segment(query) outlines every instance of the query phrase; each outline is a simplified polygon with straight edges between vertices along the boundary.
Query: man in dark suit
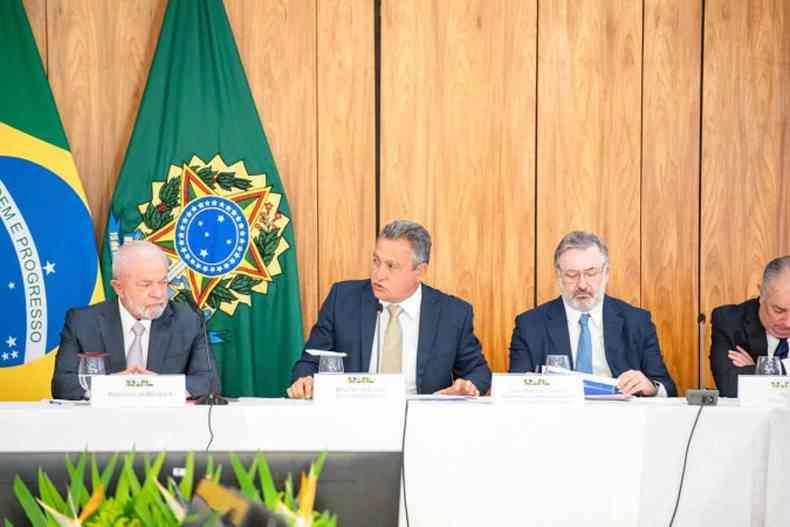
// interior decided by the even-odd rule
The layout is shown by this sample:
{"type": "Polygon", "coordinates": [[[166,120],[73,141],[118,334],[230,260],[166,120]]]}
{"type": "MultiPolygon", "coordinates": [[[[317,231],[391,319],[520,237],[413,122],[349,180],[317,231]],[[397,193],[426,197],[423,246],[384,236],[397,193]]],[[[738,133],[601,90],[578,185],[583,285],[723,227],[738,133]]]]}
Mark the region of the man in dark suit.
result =
{"type": "Polygon", "coordinates": [[[554,260],[561,297],[519,315],[516,319],[510,347],[510,372],[531,372],[545,364],[547,355],[566,355],[571,368],[581,372],[618,378],[618,388],[625,394],[648,396],[659,395],[676,396],[676,387],[663,362],[655,328],[649,312],[604,294],[608,280],[608,249],[600,237],[588,232],[575,231],[566,235],[555,250],[554,260]]]}
{"type": "Polygon", "coordinates": [[[761,356],[777,357],[781,360],[785,375],[790,369],[790,359],[788,359],[788,338],[790,338],[790,255],[773,259],[765,268],[762,279],[759,297],[751,299],[737,305],[725,305],[712,310],[712,337],[710,353],[711,369],[718,389],[721,395],[727,397],[737,397],[738,374],[754,374],[756,359],[761,356]]]}
{"type": "MultiPolygon", "coordinates": [[[[206,341],[200,316],[188,306],[168,301],[167,288],[168,259],[156,245],[144,241],[132,241],[124,244],[114,256],[112,285],[119,298],[68,311],[62,333],[52,381],[53,398],[80,399],[85,395],[78,381],[79,353],[97,352],[110,354],[105,358],[106,373],[165,374],[186,374],[186,388],[189,394],[196,397],[207,394],[211,385],[212,373],[206,341]]],[[[218,391],[218,381],[214,385],[218,391]]]]}
{"type": "MultiPolygon", "coordinates": [[[[344,366],[345,372],[404,373],[407,392],[478,395],[490,389],[491,373],[474,333],[472,307],[466,302],[421,283],[429,262],[431,243],[429,232],[420,225],[410,221],[398,220],[385,226],[378,238],[373,256],[371,279],[335,283],[319,312],[318,320],[312,330],[304,348],[345,352],[344,366]]],[[[293,383],[287,393],[292,399],[312,396],[312,377],[318,370],[318,359],[305,351],[293,369],[293,383]]]]}

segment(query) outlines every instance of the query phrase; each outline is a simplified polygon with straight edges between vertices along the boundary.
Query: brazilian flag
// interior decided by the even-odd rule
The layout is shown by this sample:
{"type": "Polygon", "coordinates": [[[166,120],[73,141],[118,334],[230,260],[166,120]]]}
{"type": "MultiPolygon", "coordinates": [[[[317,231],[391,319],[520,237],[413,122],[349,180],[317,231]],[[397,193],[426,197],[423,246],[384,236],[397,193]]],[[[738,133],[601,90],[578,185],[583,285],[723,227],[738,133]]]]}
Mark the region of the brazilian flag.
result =
{"type": "Polygon", "coordinates": [[[292,217],[284,188],[254,103],[222,0],[171,0],[167,8],[143,97],[112,200],[102,255],[105,284],[109,284],[112,255],[126,240],[143,239],[158,245],[170,259],[169,292],[174,302],[194,301],[207,322],[208,334],[219,367],[224,394],[234,396],[283,396],[303,343],[299,286],[292,217]]]}
{"type": "Polygon", "coordinates": [[[66,311],[71,307],[84,306],[103,299],[90,211],[21,0],[3,0],[0,4],[0,63],[4,68],[3,81],[0,85],[0,252],[0,305],[4,306],[0,320],[0,400],[34,400],[48,397],[55,356],[66,311]]]}

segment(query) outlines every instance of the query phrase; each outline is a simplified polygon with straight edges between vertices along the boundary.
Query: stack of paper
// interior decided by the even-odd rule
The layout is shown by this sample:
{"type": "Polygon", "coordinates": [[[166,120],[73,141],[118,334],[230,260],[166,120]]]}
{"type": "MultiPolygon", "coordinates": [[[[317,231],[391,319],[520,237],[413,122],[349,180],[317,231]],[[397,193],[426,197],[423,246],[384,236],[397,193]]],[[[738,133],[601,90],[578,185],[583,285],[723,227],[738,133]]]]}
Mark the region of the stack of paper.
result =
{"type": "Polygon", "coordinates": [[[585,398],[594,399],[616,399],[624,397],[617,387],[617,380],[612,378],[583,373],[555,366],[543,366],[543,373],[552,374],[570,374],[582,376],[585,398]]]}

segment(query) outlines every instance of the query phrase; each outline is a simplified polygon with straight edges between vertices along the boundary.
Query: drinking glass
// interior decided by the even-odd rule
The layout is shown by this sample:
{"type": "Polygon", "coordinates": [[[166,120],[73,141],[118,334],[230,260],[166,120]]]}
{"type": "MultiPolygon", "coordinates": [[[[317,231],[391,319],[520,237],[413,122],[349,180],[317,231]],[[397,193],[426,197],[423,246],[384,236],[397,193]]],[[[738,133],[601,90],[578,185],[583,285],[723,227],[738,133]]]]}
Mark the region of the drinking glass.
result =
{"type": "Polygon", "coordinates": [[[565,369],[570,370],[570,363],[568,355],[554,355],[550,354],[546,356],[545,366],[557,367],[565,369]]]}
{"type": "Polygon", "coordinates": [[[91,378],[95,375],[106,375],[105,362],[106,353],[83,353],[79,355],[78,377],[79,383],[85,393],[85,398],[90,399],[91,378]]]}
{"type": "Polygon", "coordinates": [[[343,357],[339,356],[330,356],[322,355],[319,360],[319,373],[344,373],[344,368],[343,357]]]}
{"type": "Polygon", "coordinates": [[[782,369],[780,359],[776,357],[760,356],[758,359],[756,366],[755,373],[759,375],[782,375],[782,369]]]}

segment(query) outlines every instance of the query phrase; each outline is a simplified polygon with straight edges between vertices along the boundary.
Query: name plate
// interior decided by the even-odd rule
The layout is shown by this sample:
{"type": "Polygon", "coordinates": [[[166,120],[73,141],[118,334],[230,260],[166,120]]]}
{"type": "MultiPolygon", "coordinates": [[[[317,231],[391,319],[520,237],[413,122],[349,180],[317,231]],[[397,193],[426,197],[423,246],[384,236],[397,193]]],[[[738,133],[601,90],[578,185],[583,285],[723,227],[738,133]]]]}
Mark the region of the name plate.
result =
{"type": "Polygon", "coordinates": [[[405,382],[402,374],[358,374],[336,373],[319,373],[314,376],[313,397],[317,404],[379,404],[384,403],[403,404],[405,400],[405,382]]]}
{"type": "Polygon", "coordinates": [[[790,408],[790,377],[786,376],[756,375],[738,375],[738,398],[741,406],[756,407],[756,406],[767,407],[777,407],[790,408]]]}
{"type": "Polygon", "coordinates": [[[168,407],[185,406],[186,398],[185,375],[97,375],[92,378],[90,406],[108,408],[135,407],[168,407]]]}
{"type": "Polygon", "coordinates": [[[494,374],[492,381],[492,397],[495,404],[527,403],[556,404],[572,406],[582,406],[584,401],[584,391],[582,378],[577,375],[545,375],[527,373],[523,374],[494,374]]]}

